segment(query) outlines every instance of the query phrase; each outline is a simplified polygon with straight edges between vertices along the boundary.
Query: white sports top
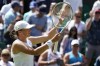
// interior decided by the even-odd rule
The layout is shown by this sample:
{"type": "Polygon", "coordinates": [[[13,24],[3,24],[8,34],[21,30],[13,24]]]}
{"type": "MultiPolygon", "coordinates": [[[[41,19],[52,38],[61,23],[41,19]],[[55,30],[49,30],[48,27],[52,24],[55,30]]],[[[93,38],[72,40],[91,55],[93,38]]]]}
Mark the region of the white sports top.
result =
{"type": "MultiPolygon", "coordinates": [[[[11,50],[11,57],[13,58],[15,66],[33,66],[34,65],[33,61],[34,63],[34,56],[32,55],[26,54],[21,52],[16,54],[13,54],[12,49],[11,50]]],[[[25,44],[28,46],[32,47],[32,42],[31,41],[27,39],[25,44]]],[[[18,38],[16,41],[20,41],[18,38]]]]}

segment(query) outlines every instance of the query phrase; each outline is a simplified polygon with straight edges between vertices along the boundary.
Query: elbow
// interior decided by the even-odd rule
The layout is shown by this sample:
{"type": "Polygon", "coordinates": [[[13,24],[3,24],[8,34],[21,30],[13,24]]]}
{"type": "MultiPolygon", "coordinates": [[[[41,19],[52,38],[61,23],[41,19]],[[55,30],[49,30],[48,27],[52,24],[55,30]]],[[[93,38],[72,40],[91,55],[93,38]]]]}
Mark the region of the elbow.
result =
{"type": "Polygon", "coordinates": [[[38,62],[38,66],[41,66],[41,64],[42,63],[38,62]]]}
{"type": "Polygon", "coordinates": [[[43,66],[43,65],[39,60],[38,62],[38,66],[43,66]]]}
{"type": "Polygon", "coordinates": [[[41,54],[39,52],[35,52],[34,54],[35,56],[39,56],[41,54]]]}

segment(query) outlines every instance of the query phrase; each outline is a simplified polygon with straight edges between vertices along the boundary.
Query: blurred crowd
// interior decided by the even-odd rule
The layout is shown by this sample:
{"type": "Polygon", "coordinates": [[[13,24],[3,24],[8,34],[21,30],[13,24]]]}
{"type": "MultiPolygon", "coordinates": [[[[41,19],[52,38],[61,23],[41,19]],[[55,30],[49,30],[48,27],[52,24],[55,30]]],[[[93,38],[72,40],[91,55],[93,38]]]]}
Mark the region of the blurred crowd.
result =
{"type": "MultiPolygon", "coordinates": [[[[61,38],[58,42],[58,46],[56,51],[54,51],[54,48],[56,47],[51,47],[53,48],[47,50],[40,55],[35,57],[33,60],[34,62],[35,60],[34,66],[99,66],[100,62],[100,41],[100,4],[100,0],[95,0],[95,2],[93,2],[91,10],[88,12],[89,16],[87,19],[83,14],[86,15],[82,12],[84,12],[83,7],[84,5],[82,0],[63,0],[63,2],[67,2],[72,6],[73,12],[73,19],[65,25],[67,25],[67,26],[65,30],[63,32],[61,38]],[[84,21],[83,18],[86,18],[84,21]]],[[[10,53],[12,44],[15,39],[18,37],[14,36],[11,36],[15,34],[14,27],[15,23],[21,20],[28,22],[30,24],[35,24],[35,27],[31,28],[31,36],[38,36],[45,35],[45,33],[48,33],[54,26],[54,25],[51,18],[54,14],[52,11],[56,4],[57,4],[56,0],[50,0],[50,2],[46,0],[31,0],[28,5],[27,4],[28,10],[25,6],[26,2],[23,1],[25,0],[2,0],[3,1],[2,4],[0,3],[1,10],[0,11],[0,66],[14,66],[14,63],[10,53]],[[28,11],[25,11],[26,10],[28,11]]],[[[42,45],[44,43],[41,43],[33,45],[33,48],[36,48],[42,45]]],[[[58,21],[56,20],[53,22],[55,23],[58,21]]],[[[0,2],[2,1],[0,0],[0,2]]]]}

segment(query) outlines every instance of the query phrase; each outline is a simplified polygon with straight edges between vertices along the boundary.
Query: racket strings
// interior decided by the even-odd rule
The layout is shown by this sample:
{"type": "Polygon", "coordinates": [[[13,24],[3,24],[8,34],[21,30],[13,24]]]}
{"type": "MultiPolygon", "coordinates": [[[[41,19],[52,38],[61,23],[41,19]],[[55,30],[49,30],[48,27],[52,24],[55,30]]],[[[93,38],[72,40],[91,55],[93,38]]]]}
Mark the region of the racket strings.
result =
{"type": "MultiPolygon", "coordinates": [[[[73,11],[71,5],[69,3],[61,2],[59,3],[56,4],[56,5],[53,9],[54,16],[58,19],[56,20],[59,20],[60,23],[59,24],[57,27],[62,29],[60,30],[63,31],[66,26],[67,22],[68,22],[72,19],[73,15],[73,11]]],[[[53,23],[55,21],[53,18],[53,23]]],[[[59,23],[57,21],[55,22],[59,23]]]]}

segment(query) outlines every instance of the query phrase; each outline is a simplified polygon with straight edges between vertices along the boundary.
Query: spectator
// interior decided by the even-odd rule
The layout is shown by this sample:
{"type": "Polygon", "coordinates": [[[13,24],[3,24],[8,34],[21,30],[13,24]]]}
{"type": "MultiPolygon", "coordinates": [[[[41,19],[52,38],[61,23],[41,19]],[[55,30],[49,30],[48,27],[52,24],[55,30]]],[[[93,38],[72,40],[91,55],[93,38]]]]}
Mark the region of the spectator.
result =
{"type": "Polygon", "coordinates": [[[100,9],[100,0],[96,0],[94,3],[92,8],[89,14],[89,16],[93,17],[94,13],[95,15],[95,10],[100,9]]]}
{"type": "Polygon", "coordinates": [[[4,36],[6,44],[12,44],[13,39],[9,38],[12,36],[9,36],[10,33],[13,29],[14,28],[10,29],[12,28],[9,29],[10,25],[15,23],[16,21],[21,19],[22,17],[23,16],[19,13],[20,7],[20,3],[17,1],[13,1],[11,4],[11,9],[5,14],[4,27],[4,36]]]}
{"type": "Polygon", "coordinates": [[[35,14],[36,14],[37,4],[35,1],[31,1],[29,6],[30,10],[31,11],[26,12],[23,17],[23,20],[27,21],[30,15],[35,14]]]}
{"type": "Polygon", "coordinates": [[[64,54],[69,52],[72,51],[71,44],[71,43],[73,39],[77,39],[77,28],[76,27],[72,27],[69,32],[68,35],[65,35],[60,45],[61,45],[60,48],[60,52],[62,56],[66,55],[64,54]]]}
{"type": "Polygon", "coordinates": [[[75,40],[72,40],[71,44],[72,48],[72,52],[71,50],[70,52],[65,54],[64,57],[64,59],[63,59],[66,66],[86,66],[86,61],[87,63],[85,56],[79,52],[79,42],[76,38],[75,40]]]}
{"type": "Polygon", "coordinates": [[[62,58],[59,52],[55,51],[57,52],[54,52],[54,46],[53,46],[41,54],[38,61],[39,65],[40,66],[65,66],[63,62],[62,58]]]}
{"type": "Polygon", "coordinates": [[[13,29],[16,22],[20,20],[22,20],[22,16],[20,15],[18,16],[17,16],[15,20],[11,23],[9,25],[7,29],[5,30],[8,30],[4,33],[4,37],[6,41],[5,42],[6,44],[10,44],[11,45],[16,38],[17,37],[12,36],[12,34],[16,31],[12,31],[15,29],[13,29]]]}
{"type": "Polygon", "coordinates": [[[31,24],[36,24],[34,25],[36,26],[31,29],[32,30],[31,35],[34,36],[41,36],[43,32],[47,31],[46,30],[47,24],[47,18],[44,13],[43,9],[45,9],[45,7],[42,7],[42,4],[41,7],[40,7],[38,12],[34,15],[34,14],[30,16],[27,22],[29,22],[31,24]]]}
{"type": "Polygon", "coordinates": [[[100,54],[100,50],[99,52],[100,48],[100,37],[99,39],[100,33],[100,9],[99,9],[97,10],[96,10],[94,15],[92,16],[90,16],[89,20],[88,18],[86,22],[87,36],[87,43],[86,56],[88,58],[89,64],[93,61],[92,59],[94,55],[95,60],[100,54]]]}
{"type": "Polygon", "coordinates": [[[10,0],[12,1],[7,4],[3,5],[1,9],[1,13],[3,17],[4,20],[4,18],[6,13],[10,10],[11,6],[11,3],[14,1],[18,1],[16,0],[10,0]]]}
{"type": "Polygon", "coordinates": [[[72,7],[74,13],[78,10],[80,10],[82,12],[83,3],[82,0],[77,0],[79,1],[75,0],[63,0],[63,2],[69,2],[72,7]]]}
{"type": "Polygon", "coordinates": [[[0,66],[14,66],[14,63],[8,60],[11,58],[10,55],[10,51],[7,49],[3,49],[1,53],[1,55],[0,66]]]}
{"type": "Polygon", "coordinates": [[[93,5],[92,10],[94,12],[96,11],[94,10],[100,9],[100,0],[96,0],[93,5]]]}
{"type": "Polygon", "coordinates": [[[79,47],[80,51],[81,52],[85,51],[84,47],[85,49],[85,44],[82,43],[85,37],[86,33],[85,23],[81,20],[82,16],[82,12],[78,10],[78,11],[75,12],[73,20],[69,21],[66,25],[67,25],[66,29],[68,30],[68,33],[70,29],[74,26],[77,28],[78,38],[78,39],[80,42],[80,49],[79,47]]]}
{"type": "Polygon", "coordinates": [[[49,13],[47,15],[47,31],[48,31],[52,28],[54,27],[53,20],[54,19],[52,19],[54,15],[54,11],[53,13],[52,11],[56,4],[55,2],[52,2],[50,6],[49,13]]]}
{"type": "Polygon", "coordinates": [[[0,11],[0,41],[2,41],[3,43],[4,39],[4,22],[0,11]]]}
{"type": "Polygon", "coordinates": [[[5,20],[4,18],[5,23],[4,21],[5,29],[9,26],[10,22],[11,23],[15,20],[18,15],[20,15],[19,11],[20,9],[20,3],[16,1],[13,1],[11,4],[11,8],[5,15],[5,20]]]}

